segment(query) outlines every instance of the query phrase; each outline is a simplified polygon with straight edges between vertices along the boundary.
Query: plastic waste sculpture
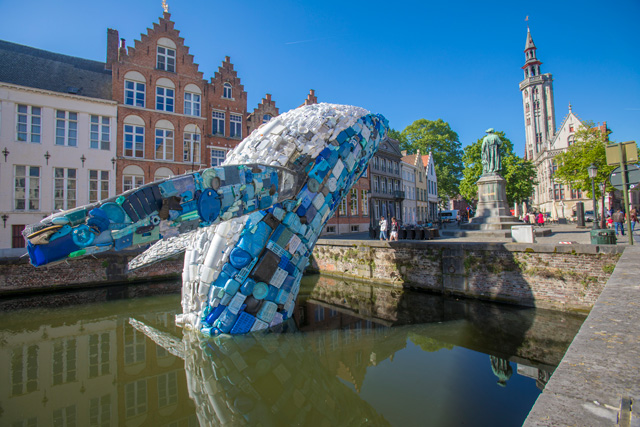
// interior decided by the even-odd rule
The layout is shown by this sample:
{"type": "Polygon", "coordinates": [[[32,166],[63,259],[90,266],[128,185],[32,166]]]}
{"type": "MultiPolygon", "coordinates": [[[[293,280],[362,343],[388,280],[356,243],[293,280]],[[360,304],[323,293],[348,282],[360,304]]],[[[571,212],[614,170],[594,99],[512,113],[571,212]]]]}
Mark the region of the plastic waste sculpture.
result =
{"type": "Polygon", "coordinates": [[[54,214],[26,228],[24,232],[31,263],[38,266],[110,250],[120,250],[161,240],[128,264],[130,269],[142,267],[185,251],[182,279],[182,314],[176,317],[177,325],[214,335],[220,333],[241,334],[274,326],[291,317],[303,272],[320,233],[354,183],[360,178],[388,130],[387,119],[358,107],[322,103],[298,108],[281,115],[264,124],[240,143],[220,166],[151,183],[98,203],[54,214]]]}

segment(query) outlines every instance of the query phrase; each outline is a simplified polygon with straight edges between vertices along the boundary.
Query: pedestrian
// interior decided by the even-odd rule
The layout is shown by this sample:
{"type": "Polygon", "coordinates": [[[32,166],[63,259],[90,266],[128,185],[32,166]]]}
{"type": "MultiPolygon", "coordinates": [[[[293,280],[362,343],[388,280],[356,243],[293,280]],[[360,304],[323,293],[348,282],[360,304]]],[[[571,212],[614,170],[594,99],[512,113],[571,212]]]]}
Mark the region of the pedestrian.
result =
{"type": "Polygon", "coordinates": [[[616,235],[619,235],[619,233],[624,236],[625,234],[624,230],[624,226],[625,214],[619,209],[617,209],[615,213],[614,213],[612,217],[616,232],[616,235]]]}
{"type": "Polygon", "coordinates": [[[637,211],[636,208],[635,208],[631,206],[630,208],[631,234],[633,234],[635,226],[635,223],[640,221],[638,221],[637,211]]]}
{"type": "Polygon", "coordinates": [[[398,241],[398,223],[395,217],[392,217],[391,227],[390,232],[390,241],[394,241],[392,240],[398,241]]]}
{"type": "Polygon", "coordinates": [[[461,222],[461,216],[459,212],[458,213],[456,217],[458,227],[460,226],[461,222]]]}
{"type": "Polygon", "coordinates": [[[387,221],[386,221],[384,216],[381,216],[381,218],[379,222],[380,230],[380,240],[387,240],[387,234],[386,236],[387,226],[387,221]]]}
{"type": "Polygon", "coordinates": [[[540,212],[537,217],[537,221],[539,226],[542,227],[544,227],[544,217],[543,213],[540,212]]]}

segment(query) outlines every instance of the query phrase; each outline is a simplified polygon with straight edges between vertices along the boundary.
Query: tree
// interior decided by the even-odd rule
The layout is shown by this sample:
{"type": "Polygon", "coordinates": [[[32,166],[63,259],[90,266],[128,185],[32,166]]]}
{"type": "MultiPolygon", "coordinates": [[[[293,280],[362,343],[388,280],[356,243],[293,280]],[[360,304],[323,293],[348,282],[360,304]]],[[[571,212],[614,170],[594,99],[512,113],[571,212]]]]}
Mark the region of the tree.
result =
{"type": "MultiPolygon", "coordinates": [[[[505,136],[504,132],[496,132],[502,142],[500,149],[500,153],[502,157],[502,169],[499,174],[506,180],[506,188],[507,200],[510,205],[514,203],[519,203],[524,201],[532,195],[535,182],[536,171],[532,162],[523,159],[514,154],[512,142],[505,136]]],[[[482,142],[483,138],[479,138],[475,143],[465,147],[463,158],[464,167],[463,178],[460,185],[460,193],[467,201],[477,202],[477,187],[476,183],[482,174],[481,151],[482,142]]]]}
{"type": "Polygon", "coordinates": [[[463,170],[461,145],[457,133],[450,128],[449,124],[441,119],[434,121],[423,119],[419,119],[403,130],[400,136],[401,149],[413,154],[419,149],[422,154],[432,153],[434,160],[436,173],[438,181],[438,190],[439,194],[452,198],[459,194],[459,185],[463,170]]]}
{"type": "Polygon", "coordinates": [[[593,121],[587,121],[575,132],[575,143],[564,152],[557,155],[554,160],[557,166],[557,170],[554,174],[554,179],[575,189],[579,189],[586,193],[588,197],[592,198],[592,182],[587,169],[592,164],[596,164],[598,171],[595,179],[596,187],[596,199],[601,198],[600,183],[606,183],[606,193],[614,190],[609,181],[609,176],[616,166],[608,166],[606,160],[605,147],[610,142],[608,138],[609,131],[602,131],[599,127],[595,127],[593,121]]]}

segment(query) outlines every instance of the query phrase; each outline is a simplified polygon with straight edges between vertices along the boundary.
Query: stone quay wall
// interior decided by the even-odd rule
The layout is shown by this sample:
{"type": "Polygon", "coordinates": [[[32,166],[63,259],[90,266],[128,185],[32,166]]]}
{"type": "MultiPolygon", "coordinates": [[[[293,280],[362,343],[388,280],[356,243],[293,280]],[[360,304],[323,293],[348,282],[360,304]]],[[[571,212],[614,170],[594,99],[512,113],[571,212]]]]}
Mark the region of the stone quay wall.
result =
{"type": "Polygon", "coordinates": [[[179,278],[183,268],[183,259],[182,255],[127,273],[127,263],[142,251],[133,250],[111,253],[103,253],[79,259],[36,268],[29,264],[28,257],[0,258],[0,296],[21,293],[49,291],[90,287],[175,278],[179,278]]]}
{"type": "Polygon", "coordinates": [[[323,239],[318,241],[312,257],[310,268],[324,274],[423,289],[435,292],[557,310],[588,312],[598,298],[614,269],[624,248],[616,246],[578,245],[552,245],[501,243],[465,243],[346,241],[323,239]]]}

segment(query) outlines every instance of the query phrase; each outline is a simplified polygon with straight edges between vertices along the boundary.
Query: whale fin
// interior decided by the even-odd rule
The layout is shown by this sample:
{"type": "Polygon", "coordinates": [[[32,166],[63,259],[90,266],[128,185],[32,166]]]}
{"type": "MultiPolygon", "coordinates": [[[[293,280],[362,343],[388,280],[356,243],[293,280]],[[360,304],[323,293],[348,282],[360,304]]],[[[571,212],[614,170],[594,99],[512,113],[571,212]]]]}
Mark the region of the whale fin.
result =
{"type": "Polygon", "coordinates": [[[158,241],[141,254],[137,256],[128,263],[128,271],[132,271],[154,264],[185,252],[195,233],[195,229],[190,232],[158,241]]]}

